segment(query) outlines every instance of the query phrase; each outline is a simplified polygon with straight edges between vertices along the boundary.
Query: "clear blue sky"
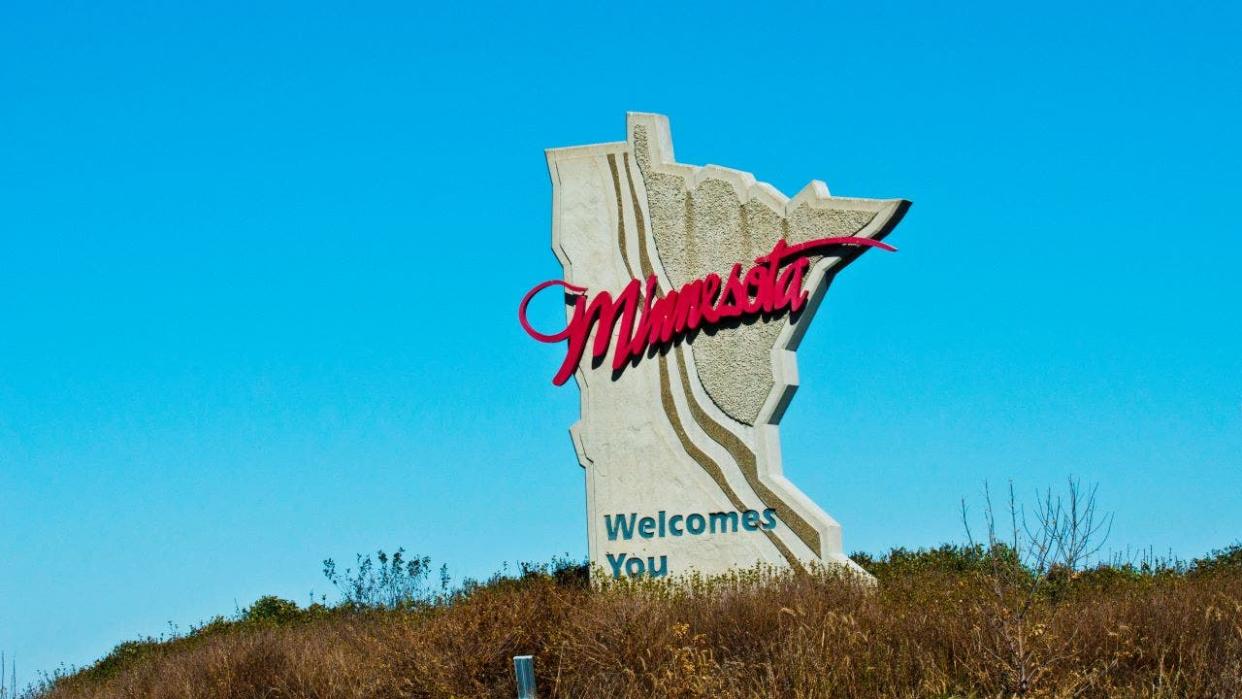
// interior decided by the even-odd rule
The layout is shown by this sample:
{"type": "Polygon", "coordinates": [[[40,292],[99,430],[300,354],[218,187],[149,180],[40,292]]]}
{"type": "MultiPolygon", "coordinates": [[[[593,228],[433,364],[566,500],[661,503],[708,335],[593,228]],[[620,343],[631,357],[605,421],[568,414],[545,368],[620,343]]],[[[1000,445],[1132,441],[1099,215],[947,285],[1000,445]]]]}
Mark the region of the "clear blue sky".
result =
{"type": "Polygon", "coordinates": [[[561,354],[524,336],[514,316],[523,291],[560,271],[550,251],[550,191],[542,149],[622,139],[627,109],[669,114],[680,160],[744,168],[791,194],[816,177],[840,195],[910,198],[915,204],[893,237],[900,254],[868,256],[840,276],[800,352],[801,387],[783,427],[787,474],[844,524],[847,549],[875,551],[961,539],[957,500],[1013,478],[1022,495],[1072,474],[1100,483],[1101,506],[1117,514],[1111,544],[1195,556],[1242,536],[1242,237],[1238,220],[1242,67],[1238,4],[980,5],[667,6],[663,3],[425,9],[406,2],[344,9],[301,3],[204,9],[197,3],[7,3],[0,15],[0,646],[16,656],[22,673],[96,659],[118,641],[230,612],[269,592],[302,601],[325,588],[319,561],[401,544],[467,575],[486,575],[505,561],[585,554],[583,479],[566,432],[578,409],[577,388],[549,384],[561,354]]]}

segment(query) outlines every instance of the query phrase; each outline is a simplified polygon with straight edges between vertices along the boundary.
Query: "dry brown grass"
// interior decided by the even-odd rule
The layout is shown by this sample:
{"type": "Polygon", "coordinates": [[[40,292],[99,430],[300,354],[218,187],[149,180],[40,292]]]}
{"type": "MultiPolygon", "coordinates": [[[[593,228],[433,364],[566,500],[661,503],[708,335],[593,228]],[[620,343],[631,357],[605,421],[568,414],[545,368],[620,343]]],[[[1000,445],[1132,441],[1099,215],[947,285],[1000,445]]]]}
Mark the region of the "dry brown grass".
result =
{"type": "Polygon", "coordinates": [[[1082,575],[1038,600],[1016,635],[1037,677],[1027,688],[1014,687],[1005,663],[1013,628],[1003,636],[996,631],[1010,601],[997,598],[985,573],[928,566],[882,573],[880,586],[871,588],[828,575],[742,575],[708,584],[621,586],[595,591],[540,575],[490,584],[439,606],[411,611],[332,611],[279,624],[223,624],[189,637],[146,647],[132,658],[62,678],[46,691],[46,699],[105,697],[252,699],[259,697],[514,697],[511,657],[518,654],[534,654],[541,697],[890,697],[1008,696],[1022,690],[1039,697],[1236,697],[1242,694],[1242,574],[1235,570],[1202,575],[1082,575]]]}

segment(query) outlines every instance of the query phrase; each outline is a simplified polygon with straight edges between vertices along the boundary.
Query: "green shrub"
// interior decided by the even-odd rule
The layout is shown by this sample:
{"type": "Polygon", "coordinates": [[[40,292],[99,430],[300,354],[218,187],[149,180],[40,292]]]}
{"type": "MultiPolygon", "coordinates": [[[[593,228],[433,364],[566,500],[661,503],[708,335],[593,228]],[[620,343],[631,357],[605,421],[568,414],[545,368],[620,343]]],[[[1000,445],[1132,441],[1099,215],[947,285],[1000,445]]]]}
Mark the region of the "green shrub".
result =
{"type": "Polygon", "coordinates": [[[900,547],[892,549],[888,553],[877,557],[864,553],[855,553],[850,556],[853,561],[880,580],[895,577],[905,577],[930,573],[953,574],[991,572],[994,563],[1007,571],[1018,571],[1022,569],[1017,556],[1010,547],[999,544],[989,552],[981,545],[962,545],[946,544],[936,548],[911,550],[900,547]]]}
{"type": "Polygon", "coordinates": [[[1215,550],[1205,557],[1194,560],[1191,564],[1189,573],[1194,574],[1210,574],[1242,571],[1242,543],[1234,543],[1226,548],[1215,550]]]}
{"type": "Polygon", "coordinates": [[[81,672],[81,676],[92,681],[101,681],[117,675],[127,667],[141,659],[153,656],[161,652],[164,644],[159,640],[151,638],[141,640],[128,641],[118,644],[109,654],[81,672]]]}
{"type": "Polygon", "coordinates": [[[255,601],[253,605],[242,612],[241,621],[249,623],[259,623],[278,624],[292,622],[302,616],[303,612],[296,603],[276,596],[267,595],[262,597],[255,601]]]}

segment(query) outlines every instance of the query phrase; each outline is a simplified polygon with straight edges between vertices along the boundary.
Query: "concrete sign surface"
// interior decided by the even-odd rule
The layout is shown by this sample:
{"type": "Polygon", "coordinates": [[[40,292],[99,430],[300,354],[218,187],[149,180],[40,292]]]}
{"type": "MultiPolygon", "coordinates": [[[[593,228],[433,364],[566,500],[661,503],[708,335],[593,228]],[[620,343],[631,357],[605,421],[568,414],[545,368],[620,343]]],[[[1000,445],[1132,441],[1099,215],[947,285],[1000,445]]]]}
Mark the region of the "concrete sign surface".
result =
{"type": "Polygon", "coordinates": [[[816,180],[791,199],[745,172],[714,166],[697,167],[676,163],[667,119],[661,115],[630,113],[624,142],[548,150],[547,156],[554,192],[553,249],[564,268],[564,292],[581,294],[578,305],[568,307],[566,336],[581,332],[582,358],[567,357],[564,378],[572,373],[581,391],[581,419],[570,430],[579,461],[586,471],[590,563],[612,576],[665,575],[696,571],[709,574],[760,563],[783,566],[825,563],[852,565],[842,551],[841,526],[782,475],[778,424],[798,383],[794,351],[836,273],[891,231],[908,207],[908,201],[836,198],[816,180]],[[622,294],[633,283],[635,299],[622,294]]]}

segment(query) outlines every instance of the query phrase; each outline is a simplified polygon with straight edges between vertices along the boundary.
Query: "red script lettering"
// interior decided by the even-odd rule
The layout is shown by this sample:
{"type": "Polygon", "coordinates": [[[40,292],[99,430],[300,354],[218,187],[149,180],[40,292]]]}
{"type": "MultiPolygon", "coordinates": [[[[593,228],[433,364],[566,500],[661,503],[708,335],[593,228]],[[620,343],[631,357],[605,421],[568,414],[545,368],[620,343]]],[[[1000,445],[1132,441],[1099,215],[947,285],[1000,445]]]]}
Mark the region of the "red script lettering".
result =
{"type": "Polygon", "coordinates": [[[598,360],[608,353],[615,327],[620,323],[612,360],[613,371],[620,370],[633,358],[640,357],[649,347],[666,344],[701,327],[711,327],[733,318],[800,311],[810,293],[802,288],[804,276],[811,263],[807,256],[823,248],[841,246],[863,246],[895,251],[893,247],[879,241],[860,237],[827,237],[792,245],[779,239],[769,253],[755,259],[755,265],[744,272],[742,263],[735,263],[725,279],[713,272],[659,296],[657,276],[651,274],[644,283],[634,278],[615,297],[607,291],[599,291],[588,299],[586,288],[558,280],[548,280],[534,287],[525,295],[518,309],[519,323],[532,338],[545,343],[568,342],[565,359],[553,379],[554,385],[561,385],[573,374],[585,351],[592,329],[598,328],[591,349],[591,356],[598,360]],[[529,302],[541,291],[554,286],[562,287],[566,294],[575,296],[572,314],[565,328],[553,334],[544,334],[533,328],[526,317],[529,302]]]}

